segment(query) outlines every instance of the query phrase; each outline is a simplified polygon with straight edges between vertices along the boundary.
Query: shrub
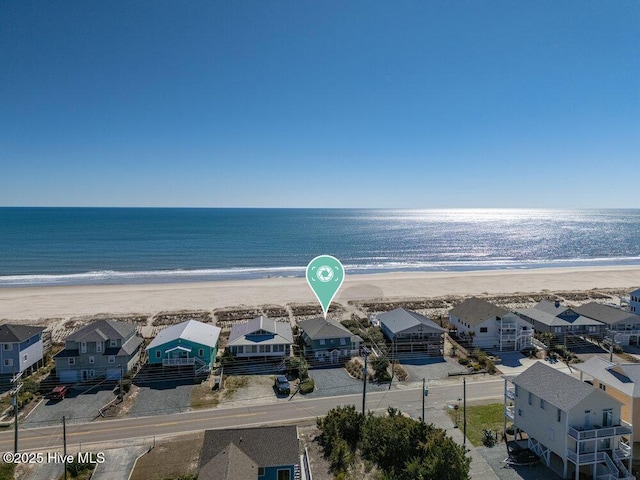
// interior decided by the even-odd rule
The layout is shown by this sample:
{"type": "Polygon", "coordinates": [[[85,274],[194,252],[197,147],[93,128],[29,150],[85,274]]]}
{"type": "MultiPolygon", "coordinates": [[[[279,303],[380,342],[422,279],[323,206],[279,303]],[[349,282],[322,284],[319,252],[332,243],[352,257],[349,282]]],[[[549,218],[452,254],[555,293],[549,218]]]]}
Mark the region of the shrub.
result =
{"type": "Polygon", "coordinates": [[[483,429],[483,433],[482,440],[483,445],[487,447],[494,447],[496,443],[496,440],[494,435],[492,431],[487,429],[483,429]]]}
{"type": "Polygon", "coordinates": [[[300,383],[300,385],[299,389],[301,394],[307,394],[313,392],[315,385],[314,381],[312,378],[308,377],[307,379],[300,383]]]}
{"type": "Polygon", "coordinates": [[[467,358],[459,358],[458,361],[460,365],[466,366],[470,364],[470,360],[467,358]]]}

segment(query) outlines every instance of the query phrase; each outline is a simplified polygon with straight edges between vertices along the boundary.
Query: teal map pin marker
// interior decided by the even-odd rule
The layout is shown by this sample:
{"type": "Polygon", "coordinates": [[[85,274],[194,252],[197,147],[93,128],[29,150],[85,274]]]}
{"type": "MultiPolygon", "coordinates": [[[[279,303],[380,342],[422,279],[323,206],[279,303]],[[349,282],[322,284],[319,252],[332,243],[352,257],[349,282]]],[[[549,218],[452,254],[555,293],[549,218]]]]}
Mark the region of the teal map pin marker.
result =
{"type": "Polygon", "coordinates": [[[306,278],[308,283],[321,305],[325,320],[330,305],[333,299],[342,285],[345,275],[344,268],[338,259],[329,255],[322,255],[314,258],[308,265],[306,271],[306,278]]]}

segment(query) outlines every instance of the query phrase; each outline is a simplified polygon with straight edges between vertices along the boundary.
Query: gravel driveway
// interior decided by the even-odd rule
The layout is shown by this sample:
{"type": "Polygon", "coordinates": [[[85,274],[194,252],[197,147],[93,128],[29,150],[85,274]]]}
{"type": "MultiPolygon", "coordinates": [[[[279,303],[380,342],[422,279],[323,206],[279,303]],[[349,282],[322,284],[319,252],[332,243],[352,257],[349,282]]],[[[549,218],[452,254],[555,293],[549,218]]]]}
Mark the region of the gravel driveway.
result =
{"type": "Polygon", "coordinates": [[[108,385],[102,385],[98,387],[94,387],[89,390],[84,389],[72,388],[66,398],[60,401],[48,400],[43,400],[21,424],[26,428],[32,428],[58,424],[62,424],[62,417],[65,416],[67,422],[84,422],[93,420],[98,414],[98,410],[116,397],[113,391],[114,385],[111,381],[108,385]]]}
{"type": "MultiPolygon", "coordinates": [[[[356,394],[362,393],[363,387],[362,381],[353,378],[348,375],[344,368],[332,368],[330,369],[317,369],[309,370],[309,376],[314,379],[316,389],[312,393],[305,395],[305,397],[312,398],[356,394]]],[[[388,390],[388,384],[383,384],[379,385],[374,382],[367,383],[367,391],[381,391],[388,390]]]]}

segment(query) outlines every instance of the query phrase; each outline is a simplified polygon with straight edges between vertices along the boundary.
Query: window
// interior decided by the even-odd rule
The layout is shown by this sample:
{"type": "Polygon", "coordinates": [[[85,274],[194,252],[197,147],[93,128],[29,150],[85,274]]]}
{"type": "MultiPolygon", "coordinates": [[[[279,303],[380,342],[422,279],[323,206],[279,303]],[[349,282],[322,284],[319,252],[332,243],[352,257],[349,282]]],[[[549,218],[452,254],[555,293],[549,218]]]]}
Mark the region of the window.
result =
{"type": "Polygon", "coordinates": [[[8,367],[13,366],[13,359],[5,359],[4,362],[4,366],[8,367]]]}
{"type": "Polygon", "coordinates": [[[110,346],[113,347],[117,347],[118,345],[118,340],[116,339],[111,339],[110,342],[110,346]]]}
{"type": "Polygon", "coordinates": [[[263,476],[265,475],[265,471],[264,467],[258,467],[258,476],[261,477],[259,476],[263,476]]]}
{"type": "Polygon", "coordinates": [[[522,411],[522,409],[518,409],[518,416],[523,416],[522,411]]]}
{"type": "Polygon", "coordinates": [[[13,344],[11,343],[5,343],[3,344],[3,348],[5,351],[9,351],[13,349],[13,344]]]}
{"type": "Polygon", "coordinates": [[[260,353],[269,353],[270,351],[270,346],[268,345],[260,345],[259,348],[260,353]]]}
{"type": "Polygon", "coordinates": [[[325,339],[320,339],[320,342],[319,340],[320,345],[325,345],[326,341],[325,343],[325,339]]]}
{"type": "Polygon", "coordinates": [[[480,333],[487,333],[488,329],[487,327],[481,327],[480,329],[480,333]]]}
{"type": "Polygon", "coordinates": [[[71,365],[75,365],[75,358],[73,357],[69,357],[68,360],[68,365],[73,366],[71,365]]]}
{"type": "Polygon", "coordinates": [[[603,427],[609,427],[613,425],[613,413],[612,409],[603,409],[603,427]]]}
{"type": "Polygon", "coordinates": [[[28,359],[28,355],[24,355],[23,357],[23,361],[25,361],[25,363],[28,359]]]}
{"type": "Polygon", "coordinates": [[[202,348],[198,350],[198,355],[201,357],[205,356],[204,355],[204,348],[203,350],[202,348]]]}
{"type": "Polygon", "coordinates": [[[156,358],[157,359],[161,358],[161,352],[160,350],[156,350],[155,354],[156,358]]]}
{"type": "Polygon", "coordinates": [[[532,405],[533,401],[533,396],[531,392],[529,392],[528,395],[528,404],[531,405],[532,405]]]}
{"type": "Polygon", "coordinates": [[[561,422],[561,411],[558,407],[557,412],[557,422],[561,422]]]}
{"type": "Polygon", "coordinates": [[[87,353],[87,347],[86,342],[81,342],[81,353],[87,353]]]}
{"type": "Polygon", "coordinates": [[[340,338],[340,345],[344,345],[342,346],[346,345],[346,338],[340,338]]]}
{"type": "Polygon", "coordinates": [[[96,342],[96,351],[97,353],[101,353],[102,351],[102,342],[96,342]]]}
{"type": "Polygon", "coordinates": [[[95,363],[95,357],[93,356],[89,356],[89,363],[91,364],[95,363]]]}
{"type": "Polygon", "coordinates": [[[108,363],[112,364],[115,363],[115,356],[111,355],[108,358],[108,363]]]}
{"type": "Polygon", "coordinates": [[[544,410],[545,408],[545,403],[544,399],[540,399],[540,408],[544,410]]]}
{"type": "Polygon", "coordinates": [[[278,470],[277,473],[277,480],[290,480],[290,470],[278,470]]]}
{"type": "Polygon", "coordinates": [[[606,385],[600,383],[599,386],[600,389],[604,391],[606,391],[606,385]]]}

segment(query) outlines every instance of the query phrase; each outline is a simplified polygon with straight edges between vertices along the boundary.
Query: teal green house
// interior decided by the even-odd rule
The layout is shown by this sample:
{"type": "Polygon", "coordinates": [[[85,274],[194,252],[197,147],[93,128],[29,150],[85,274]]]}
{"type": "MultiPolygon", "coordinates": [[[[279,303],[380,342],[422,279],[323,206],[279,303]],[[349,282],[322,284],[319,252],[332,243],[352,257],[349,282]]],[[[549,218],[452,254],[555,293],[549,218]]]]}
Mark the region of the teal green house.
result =
{"type": "Polygon", "coordinates": [[[196,374],[208,371],[212,368],[217,354],[219,337],[221,331],[219,327],[194,320],[190,320],[179,324],[171,326],[159,332],[155,338],[146,349],[148,356],[148,365],[161,365],[165,367],[176,367],[192,365],[196,374]]]}

